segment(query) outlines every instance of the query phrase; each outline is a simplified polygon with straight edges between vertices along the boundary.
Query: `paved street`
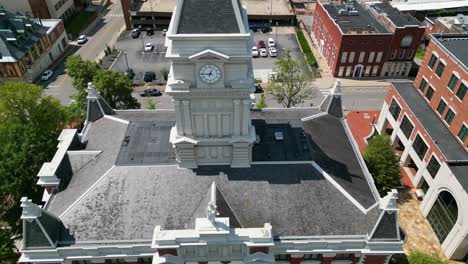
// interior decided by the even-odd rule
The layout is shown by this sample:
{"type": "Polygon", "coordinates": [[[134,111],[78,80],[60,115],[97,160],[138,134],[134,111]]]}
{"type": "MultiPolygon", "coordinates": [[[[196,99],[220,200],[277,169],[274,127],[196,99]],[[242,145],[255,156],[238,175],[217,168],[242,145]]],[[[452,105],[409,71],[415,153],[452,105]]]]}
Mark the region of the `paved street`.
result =
{"type": "MultiPolygon", "coordinates": [[[[75,41],[71,41],[72,49],[69,55],[79,55],[86,60],[94,60],[99,53],[118,35],[124,23],[123,18],[117,15],[122,13],[121,5],[119,0],[112,0],[112,4],[104,10],[102,12],[102,17],[98,17],[97,20],[92,28],[88,28],[84,33],[88,36],[88,42],[81,46],[77,45],[75,41]]],[[[54,77],[49,82],[40,82],[39,84],[47,88],[44,90],[44,94],[53,96],[59,99],[62,104],[69,104],[71,100],[71,96],[75,94],[71,78],[65,73],[64,61],[62,61],[53,69],[54,73],[54,77]]]]}

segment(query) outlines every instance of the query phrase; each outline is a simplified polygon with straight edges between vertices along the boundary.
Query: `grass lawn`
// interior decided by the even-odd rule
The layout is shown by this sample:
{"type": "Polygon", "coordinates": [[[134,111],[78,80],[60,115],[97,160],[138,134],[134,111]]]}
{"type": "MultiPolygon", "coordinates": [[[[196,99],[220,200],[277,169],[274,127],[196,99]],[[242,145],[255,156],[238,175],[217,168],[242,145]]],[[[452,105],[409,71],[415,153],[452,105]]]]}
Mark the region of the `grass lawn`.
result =
{"type": "Polygon", "coordinates": [[[80,32],[80,31],[88,22],[94,14],[95,13],[85,12],[78,12],[65,21],[65,28],[68,34],[72,34],[73,36],[77,36],[80,32]]]}
{"type": "Polygon", "coordinates": [[[299,41],[299,43],[306,57],[307,62],[310,66],[315,67],[317,67],[317,63],[315,58],[305,37],[302,31],[297,31],[297,37],[299,41]]]}
{"type": "Polygon", "coordinates": [[[422,60],[423,59],[425,54],[425,50],[420,48],[419,50],[418,48],[415,56],[415,58],[417,58],[422,60]]]}

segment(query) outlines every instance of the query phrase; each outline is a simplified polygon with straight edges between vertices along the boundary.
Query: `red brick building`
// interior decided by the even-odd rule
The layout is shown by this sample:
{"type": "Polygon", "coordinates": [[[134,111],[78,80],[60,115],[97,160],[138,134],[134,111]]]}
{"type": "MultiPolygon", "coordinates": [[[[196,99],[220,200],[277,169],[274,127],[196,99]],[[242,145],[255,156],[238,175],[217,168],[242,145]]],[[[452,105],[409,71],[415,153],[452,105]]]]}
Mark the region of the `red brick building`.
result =
{"type": "Polygon", "coordinates": [[[424,33],[424,29],[414,17],[400,13],[387,4],[374,4],[368,5],[355,2],[349,2],[343,5],[339,4],[324,4],[318,2],[315,9],[314,20],[312,26],[312,34],[334,77],[349,77],[353,78],[399,76],[408,76],[416,50],[424,33]]]}
{"type": "Polygon", "coordinates": [[[468,81],[468,34],[451,34],[439,35],[433,34],[424,59],[414,83],[396,83],[392,84],[385,100],[377,126],[378,132],[390,135],[400,157],[403,168],[413,185],[418,187],[424,197],[421,206],[421,210],[431,225],[445,253],[449,258],[464,261],[468,260],[468,226],[465,222],[468,217],[468,194],[468,179],[467,175],[468,165],[468,97],[467,93],[468,81]]]}

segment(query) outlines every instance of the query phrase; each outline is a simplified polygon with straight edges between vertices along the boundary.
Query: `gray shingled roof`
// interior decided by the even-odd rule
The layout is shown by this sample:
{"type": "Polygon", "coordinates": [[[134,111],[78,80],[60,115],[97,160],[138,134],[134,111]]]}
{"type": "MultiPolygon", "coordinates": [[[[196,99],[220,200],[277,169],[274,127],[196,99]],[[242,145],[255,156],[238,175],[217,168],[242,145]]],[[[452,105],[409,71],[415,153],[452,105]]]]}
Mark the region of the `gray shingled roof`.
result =
{"type": "MultiPolygon", "coordinates": [[[[235,14],[234,8],[239,9],[239,5],[234,7],[231,0],[183,0],[180,18],[177,33],[180,34],[198,34],[205,33],[209,34],[222,33],[241,33],[235,14]]],[[[234,2],[238,5],[237,1],[234,2]]]]}
{"type": "MultiPolygon", "coordinates": [[[[366,208],[376,202],[359,166],[340,119],[329,115],[302,122],[301,118],[320,113],[319,109],[283,109],[252,112],[253,124],[262,121],[264,126],[287,127],[285,137],[296,137],[291,142],[296,144],[305,140],[302,144],[307,145],[308,156],[286,155],[289,159],[300,161],[304,164],[276,164],[273,158],[270,164],[253,164],[251,168],[231,168],[227,166],[203,166],[197,169],[180,169],[176,166],[159,160],[152,160],[156,166],[135,166],[123,163],[115,165],[119,155],[126,151],[122,143],[126,135],[133,135],[129,142],[136,141],[135,150],[147,151],[146,147],[139,145],[137,141],[147,141],[153,135],[164,139],[170,131],[163,129],[152,130],[147,124],[165,127],[174,120],[174,111],[117,111],[115,117],[130,121],[130,126],[114,120],[103,118],[91,123],[86,138],[88,142],[85,150],[103,150],[93,158],[83,156],[84,162],[72,162],[76,171],[67,189],[54,195],[46,210],[60,216],[63,222],[72,232],[75,241],[104,240],[150,239],[155,225],[161,225],[163,229],[181,229],[193,227],[193,220],[203,213],[203,205],[212,182],[217,184],[221,216],[231,217],[232,226],[251,227],[260,227],[267,222],[272,224],[275,236],[316,235],[368,235],[375,225],[381,210],[376,207],[365,214],[310,164],[315,161],[352,196],[366,208]],[[289,133],[287,129],[300,129],[301,133],[289,133]],[[89,191],[76,204],[71,206],[85,191],[89,191]],[[328,132],[326,138],[322,129],[315,129],[316,124],[328,132]],[[144,133],[137,132],[137,127],[144,129],[144,133]],[[327,159],[322,161],[317,158],[327,159]]],[[[168,143],[167,148],[173,148],[168,143]]]]}
{"type": "Polygon", "coordinates": [[[467,69],[468,65],[468,34],[444,34],[440,35],[435,35],[440,44],[453,54],[467,69]]]}
{"type": "Polygon", "coordinates": [[[20,15],[14,14],[3,9],[0,9],[0,59],[3,57],[10,56],[17,60],[24,56],[37,42],[39,42],[46,33],[48,28],[37,23],[32,20],[20,15]]]}
{"type": "Polygon", "coordinates": [[[386,3],[379,3],[377,4],[371,4],[371,7],[375,9],[378,13],[382,14],[386,14],[389,19],[398,27],[411,26],[419,26],[421,25],[419,21],[414,17],[408,14],[401,13],[397,8],[393,8],[390,4],[386,3]]]}
{"type": "MultiPolygon", "coordinates": [[[[448,160],[463,160],[468,161],[468,154],[446,126],[444,124],[435,112],[418,92],[411,82],[400,82],[396,83],[392,83],[395,89],[405,102],[437,146],[448,160]]],[[[468,178],[465,176],[467,172],[460,169],[458,174],[456,168],[453,172],[466,191],[468,188],[468,178]]]]}

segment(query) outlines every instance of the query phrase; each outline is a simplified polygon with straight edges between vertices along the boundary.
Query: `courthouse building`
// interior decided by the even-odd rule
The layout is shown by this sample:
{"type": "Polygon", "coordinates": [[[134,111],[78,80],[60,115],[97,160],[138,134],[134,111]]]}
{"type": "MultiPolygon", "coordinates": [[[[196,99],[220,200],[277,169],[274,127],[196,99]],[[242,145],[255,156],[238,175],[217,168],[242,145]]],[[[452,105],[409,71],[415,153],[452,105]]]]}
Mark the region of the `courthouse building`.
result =
{"type": "Polygon", "coordinates": [[[433,34],[414,84],[410,82],[392,84],[385,100],[377,126],[378,131],[390,135],[400,157],[405,176],[425,194],[421,206],[422,213],[428,220],[441,244],[446,255],[452,259],[468,261],[468,226],[466,222],[468,218],[468,176],[468,155],[467,151],[468,141],[468,97],[467,93],[468,81],[468,34],[433,34]]]}
{"type": "Polygon", "coordinates": [[[89,83],[87,119],[83,130],[65,129],[60,136],[57,152],[51,161],[44,164],[38,175],[38,184],[45,188],[43,206],[26,198],[22,199],[24,232],[21,263],[234,263],[349,263],[386,264],[391,255],[403,252],[399,227],[396,190],[381,198],[345,121],[342,110],[340,84],[336,84],[319,108],[271,109],[252,111],[250,98],[254,83],[251,52],[252,36],[249,32],[246,11],[236,0],[209,1],[201,9],[199,0],[178,0],[167,34],[167,57],[171,62],[166,92],[174,98],[175,110],[112,110],[89,83]]]}

